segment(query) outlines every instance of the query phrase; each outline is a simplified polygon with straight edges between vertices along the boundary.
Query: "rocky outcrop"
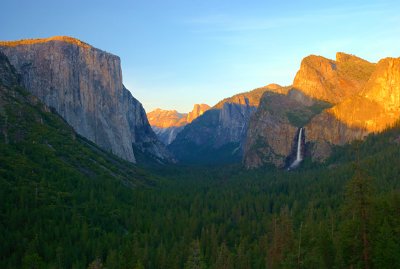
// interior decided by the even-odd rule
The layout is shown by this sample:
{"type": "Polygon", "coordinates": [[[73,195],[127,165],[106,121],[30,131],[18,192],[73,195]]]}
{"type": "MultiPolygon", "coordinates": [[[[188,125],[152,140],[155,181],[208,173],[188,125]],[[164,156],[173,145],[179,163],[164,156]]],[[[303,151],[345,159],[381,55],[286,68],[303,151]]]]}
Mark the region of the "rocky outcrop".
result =
{"type": "Polygon", "coordinates": [[[261,100],[260,105],[257,111],[251,119],[247,133],[246,141],[244,149],[244,163],[247,168],[255,168],[261,166],[266,163],[271,163],[278,167],[284,167],[287,163],[286,159],[291,153],[297,139],[294,139],[298,132],[298,128],[304,126],[317,114],[330,105],[327,103],[311,98],[292,88],[287,94],[281,94],[266,92],[261,100]]]}
{"type": "Polygon", "coordinates": [[[164,147],[159,141],[149,125],[145,112],[142,106],[122,84],[122,75],[119,57],[95,48],[74,38],[66,37],[55,37],[46,39],[38,39],[7,42],[0,42],[0,49],[9,59],[20,75],[24,86],[48,106],[54,108],[74,129],[77,133],[92,141],[104,149],[109,151],[128,161],[135,162],[135,150],[139,150],[160,160],[166,160],[170,158],[168,153],[164,147]]]}
{"type": "Polygon", "coordinates": [[[258,105],[262,94],[267,91],[280,92],[284,92],[288,90],[278,85],[273,84],[247,92],[235,95],[221,101],[216,105],[183,129],[169,147],[168,147],[180,161],[190,163],[220,163],[239,162],[242,156],[244,141],[248,128],[248,124],[258,105]]]}
{"type": "Polygon", "coordinates": [[[339,52],[336,55],[336,61],[313,55],[307,57],[302,60],[300,68],[296,75],[293,83],[293,87],[301,91],[310,97],[328,102],[334,104],[339,103],[350,97],[358,94],[363,88],[374,70],[375,65],[355,56],[339,52]]]}
{"type": "Polygon", "coordinates": [[[392,125],[399,119],[400,115],[400,58],[386,58],[379,61],[374,72],[359,95],[355,98],[348,99],[334,107],[329,112],[336,118],[348,126],[365,129],[369,132],[379,132],[392,125]]]}
{"type": "Polygon", "coordinates": [[[324,161],[331,153],[331,145],[343,145],[357,139],[363,139],[369,133],[367,130],[350,126],[337,119],[334,115],[330,113],[328,109],[313,118],[305,127],[307,131],[306,142],[309,142],[311,156],[313,161],[324,161]]]}
{"type": "Polygon", "coordinates": [[[210,108],[207,104],[195,104],[192,111],[188,113],[180,113],[175,110],[163,110],[158,108],[148,113],[147,114],[148,119],[154,131],[157,135],[160,140],[166,145],[171,144],[176,137],[179,132],[183,130],[184,126],[190,123],[210,108]]]}
{"type": "Polygon", "coordinates": [[[250,91],[242,93],[240,93],[224,99],[218,102],[213,108],[216,109],[221,109],[225,103],[238,103],[243,102],[244,98],[247,98],[248,100],[249,105],[257,108],[263,95],[266,91],[280,93],[285,94],[283,93],[287,93],[290,88],[291,87],[283,87],[277,84],[268,84],[266,86],[254,89],[250,91]]]}
{"type": "Polygon", "coordinates": [[[368,81],[358,95],[347,99],[317,116],[305,127],[309,130],[307,139],[314,142],[314,148],[322,154],[315,154],[321,159],[326,158],[330,152],[324,153],[320,150],[321,144],[326,145],[327,144],[342,145],[348,143],[356,139],[362,139],[370,133],[376,132],[380,132],[396,123],[400,118],[400,58],[386,58],[377,63],[375,70],[368,81]]]}
{"type": "Polygon", "coordinates": [[[210,106],[206,104],[195,104],[191,112],[188,113],[186,118],[186,122],[187,124],[190,123],[197,118],[202,115],[208,110],[210,109],[210,106]]]}
{"type": "Polygon", "coordinates": [[[250,123],[246,143],[244,157],[244,164],[249,168],[259,167],[269,162],[281,167],[285,165],[285,158],[290,155],[290,147],[293,143],[296,128],[304,127],[306,147],[308,152],[314,161],[323,161],[330,155],[332,145],[343,145],[357,139],[362,139],[370,133],[379,132],[395,124],[400,119],[400,58],[384,58],[376,64],[370,63],[355,56],[342,53],[337,53],[335,61],[318,56],[309,56],[304,59],[293,83],[293,89],[297,89],[296,98],[292,98],[295,91],[291,90],[287,95],[274,96],[269,93],[264,96],[258,109],[250,123]],[[329,102],[324,104],[316,100],[323,100],[329,102]],[[325,107],[329,104],[333,105],[329,108],[325,107]]]}
{"type": "Polygon", "coordinates": [[[250,105],[249,100],[245,97],[237,97],[235,103],[225,103],[222,108],[219,114],[219,118],[217,134],[218,138],[215,145],[217,148],[227,143],[233,143],[237,142],[242,143],[247,131],[249,121],[252,114],[256,111],[256,107],[250,105]]]}

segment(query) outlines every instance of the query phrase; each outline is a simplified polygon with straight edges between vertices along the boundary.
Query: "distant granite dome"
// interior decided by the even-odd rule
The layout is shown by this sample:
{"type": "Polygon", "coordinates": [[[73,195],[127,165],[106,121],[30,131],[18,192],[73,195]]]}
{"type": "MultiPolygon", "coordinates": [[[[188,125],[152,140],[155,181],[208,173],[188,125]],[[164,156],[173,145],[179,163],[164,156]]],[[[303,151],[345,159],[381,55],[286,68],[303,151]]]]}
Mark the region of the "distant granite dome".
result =
{"type": "Polygon", "coordinates": [[[0,42],[0,50],[5,54],[21,76],[23,85],[33,94],[50,107],[54,108],[75,130],[79,134],[92,141],[104,149],[109,151],[128,161],[135,162],[135,151],[141,151],[160,160],[168,160],[170,157],[164,146],[158,140],[147,120],[145,112],[141,105],[122,84],[122,75],[119,57],[95,48],[77,39],[63,36],[58,36],[44,39],[31,39],[0,42]]]}
{"type": "Polygon", "coordinates": [[[158,108],[148,113],[147,112],[147,117],[151,126],[154,127],[163,128],[174,127],[178,127],[186,125],[186,120],[187,114],[185,113],[180,113],[175,110],[165,110],[158,108]]]}
{"type": "Polygon", "coordinates": [[[187,113],[180,113],[175,110],[163,110],[158,108],[148,113],[147,114],[148,119],[154,131],[158,137],[165,145],[169,145],[176,137],[179,132],[183,130],[184,126],[190,123],[210,108],[210,106],[206,104],[195,104],[191,112],[187,113]]]}
{"type": "Polygon", "coordinates": [[[210,109],[210,106],[206,104],[195,104],[191,112],[188,113],[186,120],[187,123],[191,123],[194,120],[200,116],[204,114],[204,112],[205,112],[210,109]]]}

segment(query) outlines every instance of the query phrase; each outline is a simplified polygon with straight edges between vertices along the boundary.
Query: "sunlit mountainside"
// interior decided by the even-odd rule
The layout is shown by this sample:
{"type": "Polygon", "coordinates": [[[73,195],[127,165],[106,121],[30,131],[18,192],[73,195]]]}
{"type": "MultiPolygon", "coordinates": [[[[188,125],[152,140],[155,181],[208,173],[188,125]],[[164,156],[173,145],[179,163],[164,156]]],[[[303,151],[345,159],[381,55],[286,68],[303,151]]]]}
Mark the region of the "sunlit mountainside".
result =
{"type": "Polygon", "coordinates": [[[304,58],[292,84],[287,86],[272,84],[225,98],[213,106],[196,105],[189,114],[159,109],[146,113],[142,105],[123,84],[120,58],[72,37],[54,37],[0,43],[0,243],[0,268],[208,268],[212,269],[241,268],[400,268],[400,58],[388,58],[372,63],[350,54],[337,53],[335,60],[313,55],[304,58]]]}

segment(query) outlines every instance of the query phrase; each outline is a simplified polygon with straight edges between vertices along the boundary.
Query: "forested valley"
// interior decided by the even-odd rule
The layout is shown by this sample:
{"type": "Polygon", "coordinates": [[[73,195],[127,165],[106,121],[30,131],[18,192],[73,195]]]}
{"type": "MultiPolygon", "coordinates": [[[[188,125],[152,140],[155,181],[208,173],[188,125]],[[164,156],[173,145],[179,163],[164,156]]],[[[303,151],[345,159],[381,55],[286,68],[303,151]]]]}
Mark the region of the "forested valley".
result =
{"type": "Polygon", "coordinates": [[[400,268],[400,124],[377,135],[370,135],[364,140],[340,147],[335,147],[330,158],[322,164],[316,164],[306,158],[298,169],[287,171],[268,166],[248,171],[239,164],[215,166],[152,165],[141,167],[118,158],[80,136],[59,116],[20,86],[16,74],[6,60],[0,57],[2,78],[0,88],[0,268],[270,268],[400,268]]]}

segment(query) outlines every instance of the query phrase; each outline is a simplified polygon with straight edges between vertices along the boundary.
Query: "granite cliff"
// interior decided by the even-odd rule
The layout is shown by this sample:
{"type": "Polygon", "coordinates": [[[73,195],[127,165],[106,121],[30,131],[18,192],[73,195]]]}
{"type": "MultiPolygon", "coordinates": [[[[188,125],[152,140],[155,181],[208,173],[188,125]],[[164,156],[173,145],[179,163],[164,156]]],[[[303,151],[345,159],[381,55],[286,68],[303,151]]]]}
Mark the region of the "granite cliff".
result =
{"type": "Polygon", "coordinates": [[[374,70],[375,64],[369,62],[355,56],[339,52],[336,55],[336,61],[313,55],[307,57],[302,60],[300,68],[295,77],[293,83],[293,88],[298,89],[310,97],[328,102],[334,104],[340,103],[346,99],[359,93],[362,89],[374,70]]]}
{"type": "Polygon", "coordinates": [[[176,137],[179,132],[183,130],[184,126],[185,126],[201,115],[211,107],[206,104],[195,104],[191,112],[187,113],[180,113],[175,110],[163,110],[159,108],[147,113],[148,120],[152,128],[157,135],[160,140],[166,145],[171,144],[176,137]]]}
{"type": "Polygon", "coordinates": [[[192,110],[187,114],[186,121],[187,124],[191,123],[194,120],[205,113],[206,111],[210,109],[210,106],[206,104],[195,104],[192,110]]]}
{"type": "Polygon", "coordinates": [[[250,119],[256,110],[262,95],[265,91],[282,92],[288,91],[287,89],[275,84],[273,84],[244,93],[238,94],[220,101],[213,107],[184,128],[177,136],[176,138],[168,147],[179,161],[189,163],[210,163],[208,164],[238,162],[242,159],[244,141],[250,119]]]}
{"type": "Polygon", "coordinates": [[[335,61],[318,56],[310,55],[303,60],[294,80],[292,88],[285,94],[279,94],[265,93],[261,100],[259,108],[251,120],[247,134],[243,161],[246,167],[251,168],[258,167],[270,162],[279,167],[284,167],[292,154],[298,128],[304,127],[306,152],[314,161],[324,161],[330,154],[332,145],[342,145],[357,139],[362,139],[371,132],[379,132],[392,125],[400,118],[400,58],[389,58],[383,59],[376,64],[370,63],[355,56],[342,53],[337,53],[335,61]]]}
{"type": "Polygon", "coordinates": [[[97,144],[102,148],[111,152],[122,158],[132,162],[136,162],[135,151],[139,151],[151,156],[160,161],[170,159],[169,154],[152,130],[149,124],[143,107],[122,84],[122,75],[119,57],[95,48],[74,38],[66,37],[53,37],[46,39],[38,39],[4,42],[0,42],[0,50],[6,55],[21,77],[23,86],[48,106],[52,108],[70,124],[77,133],[97,144]]]}
{"type": "Polygon", "coordinates": [[[250,122],[244,148],[244,156],[243,161],[247,168],[253,168],[261,166],[266,163],[271,163],[279,167],[287,166],[287,160],[293,152],[294,145],[297,140],[296,136],[299,128],[307,124],[313,117],[324,109],[330,106],[330,104],[310,97],[295,89],[291,89],[287,94],[283,94],[268,92],[264,94],[260,102],[260,105],[250,122]]]}
{"type": "Polygon", "coordinates": [[[369,132],[379,132],[392,125],[399,119],[400,113],[400,58],[386,58],[379,61],[376,66],[375,70],[371,76],[363,89],[356,98],[350,98],[332,108],[329,112],[335,116],[339,120],[347,125],[352,127],[365,129],[369,132]]]}
{"type": "Polygon", "coordinates": [[[307,141],[314,141],[312,149],[313,155],[317,159],[326,158],[328,154],[323,152],[320,147],[327,148],[326,144],[342,145],[350,142],[355,139],[363,139],[367,134],[380,132],[393,125],[400,119],[400,58],[386,58],[379,61],[374,71],[361,91],[357,95],[347,99],[317,116],[305,127],[308,131],[307,141]]]}

